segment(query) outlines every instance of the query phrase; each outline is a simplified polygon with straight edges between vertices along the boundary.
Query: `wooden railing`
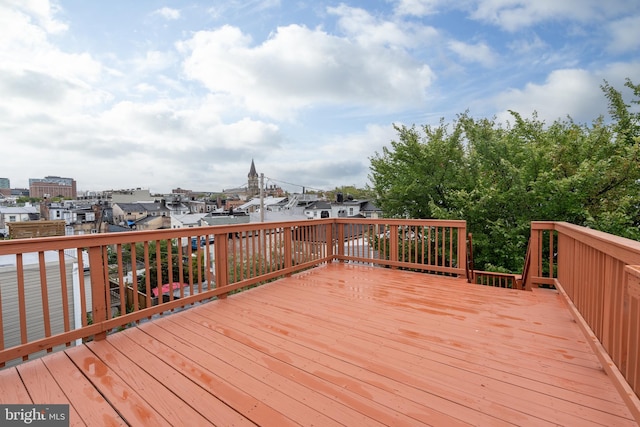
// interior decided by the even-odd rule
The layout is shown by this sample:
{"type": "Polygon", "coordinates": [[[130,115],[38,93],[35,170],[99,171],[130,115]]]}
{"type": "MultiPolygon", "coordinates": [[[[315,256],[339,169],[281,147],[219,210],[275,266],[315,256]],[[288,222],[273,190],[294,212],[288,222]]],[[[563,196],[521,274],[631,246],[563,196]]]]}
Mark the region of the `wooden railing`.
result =
{"type": "Polygon", "coordinates": [[[512,273],[505,273],[474,270],[473,272],[472,283],[480,285],[504,288],[513,289],[521,289],[521,285],[520,276],[512,273]]]}
{"type": "Polygon", "coordinates": [[[473,241],[472,234],[469,232],[467,240],[467,256],[468,256],[466,273],[468,282],[474,284],[486,286],[514,289],[524,289],[524,287],[521,275],[510,273],[493,272],[474,269],[473,248],[473,241]]]}
{"type": "Polygon", "coordinates": [[[339,219],[337,223],[333,252],[335,259],[339,260],[364,263],[394,268],[410,269],[432,273],[461,276],[465,276],[466,248],[466,222],[453,220],[392,220],[370,219],[365,220],[339,219]]]}
{"type": "MultiPolygon", "coordinates": [[[[608,374],[614,378],[621,375],[625,378],[618,383],[623,397],[640,393],[640,305],[639,299],[640,261],[640,242],[561,222],[532,222],[531,227],[531,257],[526,287],[532,287],[541,284],[553,284],[565,298],[570,309],[588,337],[592,346],[601,359],[601,363],[608,374]],[[614,363],[617,369],[612,368],[614,363]]],[[[628,404],[636,413],[636,420],[640,412],[636,400],[628,404]]]]}
{"type": "Polygon", "coordinates": [[[179,229],[9,240],[0,242],[0,366],[12,364],[88,340],[100,340],[113,331],[214,298],[224,298],[229,294],[334,260],[451,275],[464,275],[466,223],[462,221],[357,219],[339,218],[271,223],[258,223],[179,229]],[[158,292],[156,284],[165,285],[166,291],[158,292]]]}

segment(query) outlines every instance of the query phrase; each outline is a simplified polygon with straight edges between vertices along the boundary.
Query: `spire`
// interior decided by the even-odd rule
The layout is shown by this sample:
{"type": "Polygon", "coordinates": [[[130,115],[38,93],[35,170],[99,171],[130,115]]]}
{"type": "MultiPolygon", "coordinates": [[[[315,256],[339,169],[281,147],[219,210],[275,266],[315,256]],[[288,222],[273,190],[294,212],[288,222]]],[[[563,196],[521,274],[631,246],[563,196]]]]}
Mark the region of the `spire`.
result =
{"type": "Polygon", "coordinates": [[[256,171],[255,164],[254,166],[254,161],[252,158],[250,170],[248,176],[249,178],[253,177],[257,177],[258,175],[256,171]]]}

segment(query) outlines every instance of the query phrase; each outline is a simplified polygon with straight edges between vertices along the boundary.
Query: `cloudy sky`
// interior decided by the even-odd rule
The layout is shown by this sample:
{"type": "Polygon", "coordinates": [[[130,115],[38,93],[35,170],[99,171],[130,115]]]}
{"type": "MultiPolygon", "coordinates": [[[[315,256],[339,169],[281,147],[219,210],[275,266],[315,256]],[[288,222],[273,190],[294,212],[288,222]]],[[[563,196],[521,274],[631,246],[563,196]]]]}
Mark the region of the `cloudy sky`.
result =
{"type": "Polygon", "coordinates": [[[246,0],[171,1],[147,0],[0,0],[0,177],[10,178],[12,187],[28,187],[28,179],[54,175],[76,178],[79,191],[145,187],[156,193],[178,188],[213,191],[246,185],[251,158],[268,184],[277,184],[293,192],[309,189],[331,189],[343,185],[366,186],[371,157],[396,136],[392,124],[435,124],[468,110],[472,116],[508,120],[507,109],[529,116],[534,111],[547,122],[568,116],[584,124],[608,112],[600,86],[605,80],[622,90],[626,76],[640,84],[640,3],[636,0],[395,0],[330,1],[246,0]]]}

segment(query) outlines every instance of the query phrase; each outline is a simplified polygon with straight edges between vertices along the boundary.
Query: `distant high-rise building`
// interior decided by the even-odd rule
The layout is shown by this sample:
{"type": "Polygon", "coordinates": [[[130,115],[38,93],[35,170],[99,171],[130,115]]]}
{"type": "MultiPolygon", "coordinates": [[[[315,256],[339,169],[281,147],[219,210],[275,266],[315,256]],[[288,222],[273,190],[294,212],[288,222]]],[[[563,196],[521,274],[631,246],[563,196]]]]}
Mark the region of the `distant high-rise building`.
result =
{"type": "Polygon", "coordinates": [[[47,197],[60,197],[73,199],[77,198],[76,182],[74,179],[55,176],[47,176],[44,178],[29,178],[29,193],[30,197],[44,198],[47,197]]]}
{"type": "Polygon", "coordinates": [[[0,195],[5,197],[11,195],[10,184],[10,182],[8,178],[0,178],[0,195]]]}

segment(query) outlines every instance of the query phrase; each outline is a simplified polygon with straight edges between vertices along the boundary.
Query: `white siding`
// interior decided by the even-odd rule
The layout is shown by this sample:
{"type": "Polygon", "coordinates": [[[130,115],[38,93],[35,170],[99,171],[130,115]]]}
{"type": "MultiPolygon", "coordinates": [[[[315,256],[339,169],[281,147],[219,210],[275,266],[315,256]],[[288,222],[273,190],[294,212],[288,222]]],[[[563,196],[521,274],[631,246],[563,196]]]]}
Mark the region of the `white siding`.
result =
{"type": "MultiPolygon", "coordinates": [[[[4,339],[4,348],[9,348],[21,344],[21,336],[18,299],[17,270],[14,265],[5,265],[0,268],[0,294],[2,305],[2,315],[4,339]]],[[[27,333],[28,342],[46,337],[45,336],[44,320],[40,279],[40,270],[37,263],[30,263],[24,262],[24,274],[27,333]]],[[[52,335],[64,332],[63,310],[60,271],[58,260],[45,263],[48,302],[51,331],[52,335]]],[[[65,256],[65,265],[66,289],[68,304],[68,316],[70,320],[70,330],[75,328],[74,319],[73,281],[72,276],[74,259],[65,256]]],[[[90,292],[87,296],[88,304],[86,309],[91,310],[90,292]]],[[[90,282],[85,279],[85,287],[90,288],[90,282]]]]}

